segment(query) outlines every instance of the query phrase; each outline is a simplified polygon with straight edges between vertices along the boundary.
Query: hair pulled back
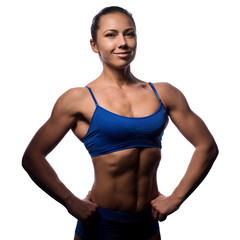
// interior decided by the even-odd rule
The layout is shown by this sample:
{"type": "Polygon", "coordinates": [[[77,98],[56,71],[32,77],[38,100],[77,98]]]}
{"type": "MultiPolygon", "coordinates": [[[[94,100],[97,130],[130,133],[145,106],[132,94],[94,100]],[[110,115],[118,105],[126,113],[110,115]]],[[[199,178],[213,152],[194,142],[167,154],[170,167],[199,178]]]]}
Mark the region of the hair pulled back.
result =
{"type": "Polygon", "coordinates": [[[128,16],[134,25],[135,29],[136,27],[135,22],[132,16],[132,14],[125,9],[117,6],[110,6],[112,7],[107,7],[103,9],[93,18],[91,28],[91,34],[92,38],[95,43],[97,42],[97,32],[99,28],[99,24],[100,18],[104,15],[110,14],[113,13],[118,13],[116,12],[122,13],[128,16]]]}

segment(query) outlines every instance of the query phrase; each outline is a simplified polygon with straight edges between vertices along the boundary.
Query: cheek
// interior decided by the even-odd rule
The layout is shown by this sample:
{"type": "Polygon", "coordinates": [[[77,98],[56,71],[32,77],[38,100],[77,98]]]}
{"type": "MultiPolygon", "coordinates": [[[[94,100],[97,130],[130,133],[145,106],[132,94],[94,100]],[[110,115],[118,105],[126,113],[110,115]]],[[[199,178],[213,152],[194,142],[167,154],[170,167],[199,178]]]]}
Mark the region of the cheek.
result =
{"type": "Polygon", "coordinates": [[[134,39],[130,41],[128,45],[130,48],[135,49],[136,49],[137,45],[137,41],[134,39]]]}
{"type": "Polygon", "coordinates": [[[111,53],[114,49],[114,43],[111,41],[101,41],[102,42],[99,42],[98,46],[99,52],[102,56],[102,54],[107,54],[111,53]]]}

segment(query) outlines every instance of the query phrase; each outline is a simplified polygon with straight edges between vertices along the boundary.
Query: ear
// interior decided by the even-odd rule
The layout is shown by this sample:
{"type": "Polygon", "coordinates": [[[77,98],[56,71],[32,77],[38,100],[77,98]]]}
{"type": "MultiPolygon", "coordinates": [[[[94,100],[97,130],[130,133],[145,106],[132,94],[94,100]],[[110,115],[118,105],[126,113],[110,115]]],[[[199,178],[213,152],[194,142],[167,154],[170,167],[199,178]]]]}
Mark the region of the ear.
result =
{"type": "Polygon", "coordinates": [[[92,40],[94,39],[90,39],[90,44],[92,49],[95,53],[99,53],[98,47],[97,44],[92,40]]]}

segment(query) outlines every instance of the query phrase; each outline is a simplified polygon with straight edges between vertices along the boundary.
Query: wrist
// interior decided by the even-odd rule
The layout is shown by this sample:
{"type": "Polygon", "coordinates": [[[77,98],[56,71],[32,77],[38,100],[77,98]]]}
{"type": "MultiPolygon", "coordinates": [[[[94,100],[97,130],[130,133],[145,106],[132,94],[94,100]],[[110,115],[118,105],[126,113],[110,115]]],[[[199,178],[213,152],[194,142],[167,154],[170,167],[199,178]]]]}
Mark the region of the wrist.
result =
{"type": "Polygon", "coordinates": [[[77,197],[73,194],[71,193],[67,193],[62,200],[62,203],[67,209],[68,207],[69,206],[75,201],[77,197]]]}
{"type": "Polygon", "coordinates": [[[180,206],[184,201],[185,198],[181,194],[174,192],[170,195],[170,197],[175,203],[175,204],[180,206]]]}

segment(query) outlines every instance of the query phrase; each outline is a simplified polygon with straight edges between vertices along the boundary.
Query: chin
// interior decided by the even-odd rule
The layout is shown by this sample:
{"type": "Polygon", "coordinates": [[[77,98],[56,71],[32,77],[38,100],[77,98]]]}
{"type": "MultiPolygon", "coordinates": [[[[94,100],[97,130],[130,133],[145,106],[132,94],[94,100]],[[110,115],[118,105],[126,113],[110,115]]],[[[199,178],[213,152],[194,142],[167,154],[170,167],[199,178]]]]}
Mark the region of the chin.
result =
{"type": "Polygon", "coordinates": [[[109,65],[111,65],[111,66],[117,69],[124,69],[129,67],[133,60],[134,59],[121,59],[123,60],[119,60],[119,61],[109,65]]]}
{"type": "Polygon", "coordinates": [[[135,58],[135,54],[132,54],[131,56],[124,58],[120,58],[115,56],[112,58],[102,58],[101,56],[101,58],[103,65],[106,65],[112,68],[119,69],[123,69],[128,68],[134,59],[135,58]]]}

